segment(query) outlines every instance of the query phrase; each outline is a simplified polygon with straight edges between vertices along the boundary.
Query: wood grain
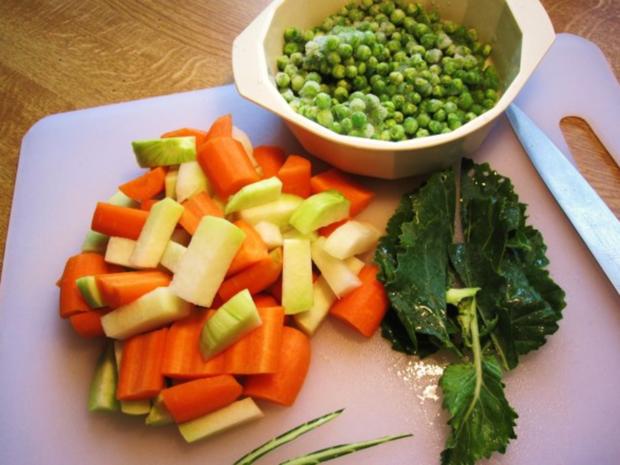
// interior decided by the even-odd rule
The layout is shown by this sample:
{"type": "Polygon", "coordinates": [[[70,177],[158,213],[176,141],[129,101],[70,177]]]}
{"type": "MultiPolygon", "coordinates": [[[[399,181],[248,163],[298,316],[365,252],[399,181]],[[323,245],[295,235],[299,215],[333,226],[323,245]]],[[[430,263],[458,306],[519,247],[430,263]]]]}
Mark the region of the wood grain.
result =
{"type": "MultiPolygon", "coordinates": [[[[232,39],[268,4],[270,0],[186,0],[174,3],[161,0],[3,0],[0,4],[0,154],[0,257],[4,256],[4,247],[21,139],[29,127],[46,115],[82,108],[221,85],[232,81],[230,57],[232,39]]],[[[542,0],[551,17],[557,32],[572,32],[590,39],[601,47],[619,77],[620,73],[620,44],[617,39],[620,28],[620,3],[616,0],[542,0]]],[[[609,174],[616,166],[606,161],[604,149],[588,143],[588,128],[570,123],[567,137],[580,166],[597,189],[602,189],[616,214],[620,216],[620,175],[609,174]]]]}

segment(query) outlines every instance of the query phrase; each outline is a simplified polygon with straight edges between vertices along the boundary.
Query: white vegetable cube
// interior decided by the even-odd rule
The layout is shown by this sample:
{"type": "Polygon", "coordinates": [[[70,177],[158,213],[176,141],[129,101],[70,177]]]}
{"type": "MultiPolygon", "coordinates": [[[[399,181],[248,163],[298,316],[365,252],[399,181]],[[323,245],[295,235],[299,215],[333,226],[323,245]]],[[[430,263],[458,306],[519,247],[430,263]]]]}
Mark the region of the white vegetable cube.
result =
{"type": "Polygon", "coordinates": [[[205,438],[253,420],[258,419],[264,416],[262,412],[252,399],[248,397],[238,401],[236,401],[225,407],[193,420],[178,425],[179,430],[184,439],[189,443],[205,438]]]}
{"type": "Polygon", "coordinates": [[[110,237],[108,242],[104,259],[107,263],[128,267],[132,267],[129,260],[134,251],[136,245],[136,241],[130,239],[119,237],[110,237]]]}
{"type": "Polygon", "coordinates": [[[181,203],[193,195],[205,191],[210,192],[208,179],[207,178],[197,161],[188,161],[190,162],[181,163],[179,166],[176,182],[176,200],[181,203]]]}
{"type": "Polygon", "coordinates": [[[145,224],[136,243],[136,246],[128,262],[134,267],[139,268],[155,268],[159,263],[166,247],[184,210],[183,206],[168,197],[154,204],[150,211],[145,224]]]}
{"type": "Polygon", "coordinates": [[[177,271],[178,265],[187,248],[180,244],[171,240],[168,243],[165,249],[161,259],[160,264],[169,270],[173,273],[177,271]]]}
{"type": "Polygon", "coordinates": [[[270,222],[275,224],[280,228],[289,226],[289,220],[294,212],[302,202],[304,198],[290,194],[281,194],[278,200],[262,205],[242,210],[238,213],[240,218],[250,224],[254,225],[262,221],[270,222]]]}
{"type": "Polygon", "coordinates": [[[262,221],[253,226],[254,228],[268,248],[271,249],[282,246],[283,242],[283,238],[280,230],[278,226],[272,223],[266,221],[262,221]]]}
{"type": "Polygon", "coordinates": [[[241,229],[224,219],[212,216],[205,216],[201,220],[186,251],[179,262],[170,286],[173,291],[182,298],[197,305],[207,307],[211,305],[218,290],[234,257],[245,238],[245,234],[241,229]]]}
{"type": "Polygon", "coordinates": [[[128,304],[120,307],[102,316],[101,321],[104,332],[108,338],[125,339],[132,336],[161,327],[171,322],[189,316],[193,306],[172,293],[169,287],[159,287],[128,304]]]}
{"type": "Polygon", "coordinates": [[[350,270],[344,261],[336,258],[329,254],[324,250],[325,238],[321,237],[312,244],[312,259],[321,272],[327,282],[334,293],[339,298],[361,285],[361,282],[355,273],[350,270]]]}
{"type": "Polygon", "coordinates": [[[381,234],[380,231],[371,224],[358,221],[352,220],[345,223],[339,227],[325,240],[324,250],[334,257],[340,259],[345,259],[371,250],[376,244],[381,234]]]}
{"type": "Polygon", "coordinates": [[[310,241],[302,239],[284,239],[283,244],[282,298],[282,304],[286,314],[294,314],[306,311],[310,309],[313,303],[313,290],[312,263],[310,241]]]}
{"type": "Polygon", "coordinates": [[[280,179],[274,176],[270,178],[261,180],[247,185],[243,187],[230,198],[226,206],[224,211],[226,215],[245,209],[255,207],[276,201],[280,198],[282,187],[282,183],[280,179]]]}
{"type": "MultiPolygon", "coordinates": [[[[305,333],[310,337],[314,334],[322,322],[327,316],[332,305],[337,299],[324,277],[320,276],[314,283],[313,290],[313,305],[310,310],[296,314],[293,317],[296,325],[305,333]]],[[[344,261],[347,267],[357,276],[365,264],[354,256],[344,261]]]]}

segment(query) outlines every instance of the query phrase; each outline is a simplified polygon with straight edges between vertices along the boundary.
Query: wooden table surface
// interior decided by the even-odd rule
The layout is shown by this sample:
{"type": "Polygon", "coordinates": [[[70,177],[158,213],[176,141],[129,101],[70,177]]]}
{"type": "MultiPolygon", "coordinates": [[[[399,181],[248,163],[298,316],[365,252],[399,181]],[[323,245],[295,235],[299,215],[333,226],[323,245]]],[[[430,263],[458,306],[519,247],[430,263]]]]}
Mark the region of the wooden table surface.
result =
{"type": "MultiPolygon", "coordinates": [[[[46,115],[105,104],[222,85],[232,81],[231,44],[235,37],[271,0],[186,0],[179,2],[156,0],[3,0],[0,5],[0,257],[4,257],[4,247],[21,140],[28,128],[46,115]]],[[[571,32],[590,39],[601,47],[616,73],[620,77],[620,1],[614,0],[542,0],[557,32],[571,32]]],[[[615,212],[620,217],[620,170],[596,141],[587,125],[580,120],[571,119],[564,126],[568,141],[583,173],[615,212]]]]}

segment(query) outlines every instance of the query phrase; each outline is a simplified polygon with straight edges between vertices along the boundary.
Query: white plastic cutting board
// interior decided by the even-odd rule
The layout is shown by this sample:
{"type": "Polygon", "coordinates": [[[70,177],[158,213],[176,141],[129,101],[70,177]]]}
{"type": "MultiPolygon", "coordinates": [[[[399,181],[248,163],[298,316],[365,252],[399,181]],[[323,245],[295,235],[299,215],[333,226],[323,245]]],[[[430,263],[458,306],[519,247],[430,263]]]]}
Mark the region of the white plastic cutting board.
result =
{"type": "MultiPolygon", "coordinates": [[[[62,464],[119,465],[193,464],[226,465],[262,442],[299,423],[338,408],[347,408],[341,417],[264,458],[260,463],[268,464],[328,445],[410,431],[415,437],[338,459],[339,464],[420,465],[437,464],[447,429],[435,387],[443,361],[433,358],[423,361],[393,352],[378,334],[368,341],[336,322],[328,321],[313,340],[313,359],[307,381],[294,407],[286,409],[264,405],[266,418],[195,445],[186,445],[173,427],[147,429],[138,418],[91,414],[86,411],[87,389],[100,344],[79,338],[57,314],[58,289],[54,286],[67,257],[78,251],[96,202],[114,193],[115,186],[139,174],[129,144],[132,139],[155,137],[161,132],[183,126],[207,127],[216,116],[231,111],[236,124],[248,132],[254,144],[282,144],[292,152],[299,149],[284,126],[269,113],[238,98],[232,85],[50,116],[37,123],[23,139],[0,294],[0,465],[62,464]]],[[[487,464],[610,465],[620,463],[620,300],[542,183],[502,117],[478,154],[478,160],[487,160],[502,174],[510,175],[522,200],[529,204],[530,221],[543,232],[549,248],[552,275],[566,291],[568,303],[560,329],[541,350],[526,357],[517,369],[506,376],[507,396],[519,414],[517,435],[505,455],[495,454],[487,464]]],[[[567,113],[585,116],[616,155],[620,153],[611,121],[617,122],[620,109],[618,87],[599,49],[579,37],[561,35],[518,103],[563,146],[557,122],[567,113]],[[574,88],[558,90],[568,78],[579,83],[580,100],[574,88]]],[[[396,182],[364,180],[378,192],[378,199],[362,216],[382,226],[395,207],[399,194],[415,187],[417,180],[404,180],[396,182]]]]}

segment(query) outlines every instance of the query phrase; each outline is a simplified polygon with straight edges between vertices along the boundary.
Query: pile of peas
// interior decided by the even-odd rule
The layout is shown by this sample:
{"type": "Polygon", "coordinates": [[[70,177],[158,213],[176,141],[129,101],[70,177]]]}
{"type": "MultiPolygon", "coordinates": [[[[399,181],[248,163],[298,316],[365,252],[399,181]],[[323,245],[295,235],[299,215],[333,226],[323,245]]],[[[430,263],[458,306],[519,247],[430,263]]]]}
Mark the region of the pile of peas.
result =
{"type": "Polygon", "coordinates": [[[285,30],[283,53],[277,60],[278,71],[274,79],[281,94],[296,112],[340,134],[390,141],[397,141],[449,132],[456,129],[494,106],[498,98],[499,82],[495,69],[488,61],[492,46],[478,42],[477,31],[440,19],[436,12],[423,9],[420,5],[404,0],[361,0],[347,4],[337,13],[326,18],[320,26],[304,31],[291,26],[285,30]]]}

